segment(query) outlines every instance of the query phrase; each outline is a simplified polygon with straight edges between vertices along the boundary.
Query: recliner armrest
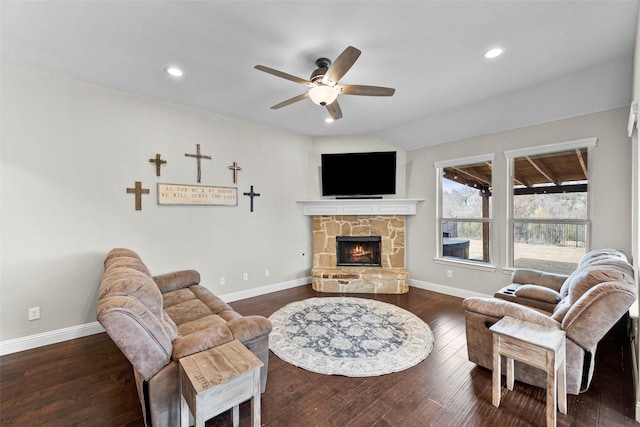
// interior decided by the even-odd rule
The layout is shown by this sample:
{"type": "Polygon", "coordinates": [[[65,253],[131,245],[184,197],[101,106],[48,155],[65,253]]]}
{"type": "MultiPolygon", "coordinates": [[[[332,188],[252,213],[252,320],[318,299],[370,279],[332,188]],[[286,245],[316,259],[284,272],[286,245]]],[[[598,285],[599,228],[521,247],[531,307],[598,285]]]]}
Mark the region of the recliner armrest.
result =
{"type": "Polygon", "coordinates": [[[524,284],[531,284],[545,287],[560,292],[561,287],[569,276],[567,275],[550,273],[538,270],[528,269],[517,269],[512,272],[511,279],[513,283],[524,284]]]}
{"type": "Polygon", "coordinates": [[[200,282],[200,275],[198,271],[194,270],[183,270],[155,276],[152,277],[154,281],[162,293],[164,293],[180,289],[199,284],[200,282]]]}
{"type": "Polygon", "coordinates": [[[547,303],[556,304],[560,302],[561,298],[560,293],[550,288],[538,285],[526,284],[518,287],[515,292],[515,296],[541,301],[547,303]]]}
{"type": "Polygon", "coordinates": [[[561,329],[561,325],[550,317],[533,308],[497,298],[470,297],[463,301],[463,305],[467,311],[475,312],[481,314],[497,318],[499,319],[505,316],[509,316],[518,319],[558,329],[561,329]]]}

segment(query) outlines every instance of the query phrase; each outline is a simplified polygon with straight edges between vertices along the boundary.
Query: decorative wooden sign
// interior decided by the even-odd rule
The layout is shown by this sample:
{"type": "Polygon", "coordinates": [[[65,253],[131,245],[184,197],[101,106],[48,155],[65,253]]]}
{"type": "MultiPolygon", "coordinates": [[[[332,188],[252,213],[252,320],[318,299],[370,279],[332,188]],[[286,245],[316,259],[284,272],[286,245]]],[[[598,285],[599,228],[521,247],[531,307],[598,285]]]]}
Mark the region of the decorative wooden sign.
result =
{"type": "Polygon", "coordinates": [[[189,157],[193,157],[197,159],[197,182],[200,183],[201,181],[201,159],[211,159],[211,156],[206,155],[202,155],[200,149],[200,144],[196,144],[196,154],[185,153],[185,156],[189,157]]]}
{"type": "Polygon", "coordinates": [[[242,170],[242,168],[238,166],[236,161],[234,161],[233,164],[228,166],[228,169],[233,170],[233,183],[235,184],[237,183],[238,173],[239,170],[242,170]]]}
{"type": "Polygon", "coordinates": [[[157,153],[155,157],[156,158],[149,159],[150,164],[151,163],[155,163],[156,171],[156,176],[161,176],[161,165],[167,163],[167,161],[161,159],[161,154],[157,153]]]}
{"type": "Polygon", "coordinates": [[[142,200],[141,195],[144,194],[149,194],[151,190],[142,188],[142,185],[140,181],[136,181],[135,183],[135,187],[133,188],[127,188],[126,190],[128,194],[135,194],[135,210],[142,210],[142,200]]]}
{"type": "Polygon", "coordinates": [[[231,187],[223,187],[196,185],[170,184],[157,183],[158,205],[214,205],[237,206],[237,188],[231,187]]]}
{"type": "Polygon", "coordinates": [[[248,192],[242,193],[246,196],[249,196],[251,200],[250,205],[250,212],[253,212],[254,210],[254,197],[259,197],[260,195],[260,193],[256,193],[255,194],[253,185],[251,185],[250,190],[250,192],[248,192]]]}

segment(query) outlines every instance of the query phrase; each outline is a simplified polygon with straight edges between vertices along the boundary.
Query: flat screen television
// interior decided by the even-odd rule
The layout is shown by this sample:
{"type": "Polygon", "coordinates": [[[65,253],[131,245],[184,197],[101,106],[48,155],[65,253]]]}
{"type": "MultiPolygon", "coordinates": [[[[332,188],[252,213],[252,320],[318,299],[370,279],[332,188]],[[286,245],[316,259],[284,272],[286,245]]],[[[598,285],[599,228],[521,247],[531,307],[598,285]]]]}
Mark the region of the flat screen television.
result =
{"type": "Polygon", "coordinates": [[[321,175],[322,195],[346,198],[371,197],[396,194],[396,151],[383,152],[340,153],[330,154],[321,154],[321,175]]]}

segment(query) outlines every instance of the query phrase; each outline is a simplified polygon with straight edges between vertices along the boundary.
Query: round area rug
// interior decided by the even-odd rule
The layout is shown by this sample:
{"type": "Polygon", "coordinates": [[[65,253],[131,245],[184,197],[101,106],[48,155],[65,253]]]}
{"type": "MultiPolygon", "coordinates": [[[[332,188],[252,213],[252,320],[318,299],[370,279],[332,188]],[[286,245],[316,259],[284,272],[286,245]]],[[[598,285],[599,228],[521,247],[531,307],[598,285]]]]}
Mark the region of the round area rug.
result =
{"type": "Polygon", "coordinates": [[[269,340],[269,347],[278,357],[291,364],[316,373],[357,377],[375,376],[400,371],[413,366],[426,358],[433,348],[433,335],[427,324],[410,312],[391,304],[369,299],[346,297],[325,297],[308,299],[288,304],[270,316],[273,327],[269,340]]]}

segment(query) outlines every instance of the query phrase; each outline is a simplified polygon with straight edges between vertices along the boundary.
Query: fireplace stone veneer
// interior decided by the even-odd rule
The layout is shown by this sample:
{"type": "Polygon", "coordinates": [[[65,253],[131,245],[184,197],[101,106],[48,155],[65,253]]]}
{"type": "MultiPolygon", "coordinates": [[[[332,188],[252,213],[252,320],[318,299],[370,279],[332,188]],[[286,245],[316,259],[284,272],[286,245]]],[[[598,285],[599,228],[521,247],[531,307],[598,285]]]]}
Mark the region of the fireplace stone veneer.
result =
{"type": "Polygon", "coordinates": [[[320,292],[401,294],[409,291],[408,272],[405,268],[405,216],[383,215],[326,215],[328,216],[313,216],[313,267],[311,271],[313,289],[320,292]],[[337,266],[336,236],[381,236],[381,267],[357,266],[337,266]]]}

